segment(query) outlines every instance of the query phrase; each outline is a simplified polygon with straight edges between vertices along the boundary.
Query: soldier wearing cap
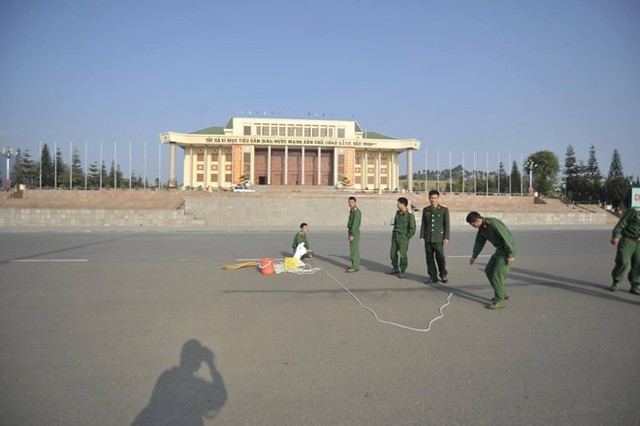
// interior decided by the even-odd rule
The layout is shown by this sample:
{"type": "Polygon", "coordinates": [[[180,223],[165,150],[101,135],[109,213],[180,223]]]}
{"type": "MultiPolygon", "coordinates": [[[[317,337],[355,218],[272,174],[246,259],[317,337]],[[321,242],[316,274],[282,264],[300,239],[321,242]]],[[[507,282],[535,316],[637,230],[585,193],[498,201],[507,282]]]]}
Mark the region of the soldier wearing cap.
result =
{"type": "Polygon", "coordinates": [[[615,261],[615,265],[611,273],[613,282],[609,289],[614,292],[618,287],[618,283],[624,279],[625,271],[630,261],[632,267],[627,277],[631,285],[630,293],[640,296],[640,208],[630,208],[624,214],[613,229],[612,233],[611,244],[617,246],[615,261]]]}
{"type": "Polygon", "coordinates": [[[430,190],[429,195],[430,205],[423,209],[420,236],[420,243],[424,245],[425,250],[428,278],[423,282],[428,283],[438,283],[438,274],[442,282],[446,284],[448,280],[447,276],[446,261],[444,251],[444,245],[448,244],[450,237],[450,219],[448,207],[438,203],[440,193],[436,190],[430,190]]]}
{"type": "Polygon", "coordinates": [[[390,253],[391,263],[391,269],[386,273],[391,274],[397,274],[399,278],[405,278],[408,265],[407,253],[411,237],[415,234],[416,228],[415,218],[413,214],[408,208],[408,200],[404,197],[400,197],[397,201],[397,210],[394,218],[390,253]]]}

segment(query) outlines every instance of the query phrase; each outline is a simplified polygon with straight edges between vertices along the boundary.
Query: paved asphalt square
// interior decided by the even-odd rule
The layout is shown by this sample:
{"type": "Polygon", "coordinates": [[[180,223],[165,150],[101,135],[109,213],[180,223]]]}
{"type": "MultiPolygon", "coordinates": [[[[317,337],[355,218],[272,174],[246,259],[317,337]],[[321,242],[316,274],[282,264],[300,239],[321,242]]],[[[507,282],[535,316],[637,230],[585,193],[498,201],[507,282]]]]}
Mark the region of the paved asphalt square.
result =
{"type": "MultiPolygon", "coordinates": [[[[615,250],[609,243],[610,227],[512,227],[519,253],[507,280],[508,308],[494,312],[483,308],[493,293],[481,269],[489,257],[481,257],[473,267],[468,264],[475,231],[469,227],[454,227],[448,248],[449,284],[425,285],[424,251],[415,236],[411,243],[407,280],[383,274],[389,267],[389,229],[363,229],[361,246],[362,270],[351,275],[344,272],[349,264],[346,230],[317,230],[310,226],[309,240],[317,255],[311,266],[320,268],[314,275],[263,275],[253,267],[227,271],[220,267],[250,259],[286,257],[295,232],[238,230],[93,229],[0,230],[0,425],[89,425],[161,424],[170,420],[183,424],[265,425],[511,425],[518,424],[623,425],[640,424],[638,407],[640,336],[640,297],[630,294],[626,282],[614,293],[607,291],[615,250]],[[336,280],[385,320],[425,329],[451,293],[450,303],[428,332],[412,331],[376,321],[336,280]],[[213,354],[212,370],[204,362],[207,347],[213,354]],[[195,373],[187,367],[194,359],[200,368],[195,373]]],[[[481,255],[490,255],[494,250],[488,243],[481,255]]]]}

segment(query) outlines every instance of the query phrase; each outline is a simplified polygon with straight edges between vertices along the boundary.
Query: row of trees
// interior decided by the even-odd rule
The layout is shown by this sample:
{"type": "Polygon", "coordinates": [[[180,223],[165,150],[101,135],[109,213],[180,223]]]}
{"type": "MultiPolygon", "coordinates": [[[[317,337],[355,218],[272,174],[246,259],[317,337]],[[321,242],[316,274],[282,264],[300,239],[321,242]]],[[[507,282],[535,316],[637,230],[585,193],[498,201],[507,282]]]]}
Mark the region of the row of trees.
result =
{"type": "MultiPolygon", "coordinates": [[[[436,171],[422,170],[413,174],[413,191],[424,191],[434,188],[447,192],[461,192],[481,194],[525,194],[531,187],[544,196],[560,196],[571,202],[609,203],[615,208],[622,208],[629,203],[630,186],[640,186],[639,177],[625,176],[619,152],[614,149],[606,180],[600,171],[594,147],[590,147],[588,161],[578,160],[573,146],[569,145],[566,151],[562,176],[559,158],[552,151],[539,151],[529,155],[521,165],[523,172],[514,160],[508,172],[501,161],[497,171],[470,171],[459,165],[454,168],[436,171]]],[[[12,184],[22,184],[32,188],[84,188],[88,189],[111,188],[135,188],[160,187],[159,178],[155,179],[154,186],[132,172],[130,177],[125,177],[118,164],[113,161],[108,169],[104,161],[99,165],[97,161],[89,164],[85,173],[78,148],[74,149],[71,156],[71,164],[65,164],[61,150],[57,148],[54,156],[44,143],[38,161],[34,160],[29,150],[17,149],[11,174],[12,184]]]]}
{"type": "Polygon", "coordinates": [[[149,182],[132,172],[130,178],[123,175],[120,166],[113,161],[108,169],[104,160],[101,165],[96,161],[88,165],[86,173],[83,168],[80,153],[75,147],[71,156],[71,164],[65,164],[60,148],[56,150],[55,155],[52,154],[47,144],[43,144],[39,159],[34,160],[29,149],[17,149],[14,159],[10,177],[13,185],[21,184],[31,188],[79,188],[90,189],[113,188],[145,188],[153,186],[160,187],[159,179],[155,178],[154,185],[149,185],[149,182]]]}
{"type": "Polygon", "coordinates": [[[480,194],[527,194],[531,186],[540,195],[561,197],[569,202],[610,204],[615,209],[622,209],[630,203],[631,186],[640,186],[639,177],[625,176],[619,152],[614,149],[607,177],[604,178],[599,168],[594,146],[590,146],[589,157],[586,163],[577,159],[573,146],[569,145],[566,152],[564,164],[562,168],[556,154],[550,151],[538,151],[528,156],[522,165],[523,173],[514,160],[508,173],[503,164],[499,163],[498,170],[490,172],[464,169],[460,164],[454,168],[436,171],[424,170],[413,173],[413,191],[422,191],[436,189],[447,192],[460,192],[480,194]],[[532,176],[532,183],[528,180],[532,176]]]}

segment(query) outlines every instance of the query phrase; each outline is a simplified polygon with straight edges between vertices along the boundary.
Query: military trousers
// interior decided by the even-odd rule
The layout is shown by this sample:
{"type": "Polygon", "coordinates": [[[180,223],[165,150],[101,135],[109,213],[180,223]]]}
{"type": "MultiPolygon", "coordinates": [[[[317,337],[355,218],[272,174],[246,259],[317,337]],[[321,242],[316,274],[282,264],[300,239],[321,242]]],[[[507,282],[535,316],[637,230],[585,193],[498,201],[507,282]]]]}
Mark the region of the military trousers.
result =
{"type": "Polygon", "coordinates": [[[353,234],[353,239],[349,243],[351,266],[352,269],[360,269],[360,255],[359,251],[360,237],[360,233],[358,232],[353,234]]]}
{"type": "Polygon", "coordinates": [[[485,269],[485,273],[494,291],[494,300],[500,302],[504,302],[506,294],[505,285],[506,276],[510,268],[508,261],[507,252],[504,250],[497,250],[490,258],[488,263],[485,269]]]}
{"type": "Polygon", "coordinates": [[[425,242],[424,246],[426,255],[427,273],[432,279],[437,280],[438,275],[445,277],[448,275],[446,267],[446,261],[444,253],[444,247],[443,243],[431,243],[425,242]]]}
{"type": "Polygon", "coordinates": [[[391,248],[390,252],[391,264],[393,270],[398,270],[402,272],[405,272],[408,266],[407,254],[409,243],[409,238],[406,236],[393,233],[391,241],[391,248]]]}
{"type": "Polygon", "coordinates": [[[627,267],[631,262],[631,267],[628,275],[628,279],[631,284],[635,286],[640,286],[640,240],[623,236],[618,242],[615,260],[615,265],[612,271],[613,282],[617,283],[623,280],[627,267]]]}

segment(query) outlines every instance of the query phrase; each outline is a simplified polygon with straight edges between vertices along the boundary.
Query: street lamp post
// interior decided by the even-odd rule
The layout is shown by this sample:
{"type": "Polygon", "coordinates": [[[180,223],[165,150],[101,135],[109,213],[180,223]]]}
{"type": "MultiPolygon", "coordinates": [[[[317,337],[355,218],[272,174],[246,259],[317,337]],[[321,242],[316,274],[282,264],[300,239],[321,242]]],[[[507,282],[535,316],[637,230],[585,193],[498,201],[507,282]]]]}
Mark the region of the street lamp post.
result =
{"type": "Polygon", "coordinates": [[[11,186],[10,177],[10,159],[13,155],[14,157],[15,152],[13,148],[9,146],[2,148],[2,155],[6,157],[6,169],[5,186],[5,190],[9,191],[11,186]]]}
{"type": "Polygon", "coordinates": [[[538,165],[531,159],[529,159],[525,165],[526,165],[529,170],[529,190],[528,188],[529,195],[533,195],[532,176],[533,169],[538,165]]]}

